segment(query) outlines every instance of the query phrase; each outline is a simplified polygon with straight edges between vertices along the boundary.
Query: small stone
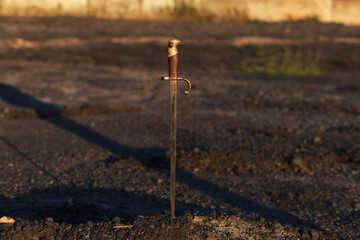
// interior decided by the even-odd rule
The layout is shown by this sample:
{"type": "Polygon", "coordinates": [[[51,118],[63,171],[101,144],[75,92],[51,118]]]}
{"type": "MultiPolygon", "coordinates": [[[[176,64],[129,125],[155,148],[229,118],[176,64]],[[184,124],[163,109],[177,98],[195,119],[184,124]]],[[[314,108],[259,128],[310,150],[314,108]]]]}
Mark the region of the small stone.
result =
{"type": "Polygon", "coordinates": [[[92,221],[88,221],[87,224],[89,227],[93,227],[93,225],[92,221]]]}
{"type": "Polygon", "coordinates": [[[236,129],[236,134],[241,135],[245,133],[245,130],[240,128],[238,129],[236,129]]]}
{"type": "Polygon", "coordinates": [[[120,223],[121,222],[121,218],[117,216],[113,218],[112,221],[112,222],[116,223],[120,223]]]}
{"type": "Polygon", "coordinates": [[[360,203],[356,203],[355,206],[355,210],[360,210],[360,203]]]}
{"type": "Polygon", "coordinates": [[[315,142],[313,143],[320,143],[322,141],[321,137],[315,137],[313,141],[315,142]]]}
{"type": "Polygon", "coordinates": [[[16,223],[14,227],[16,231],[21,231],[21,230],[23,226],[22,224],[18,223],[16,223]]]}
{"type": "Polygon", "coordinates": [[[4,217],[0,218],[0,224],[11,224],[11,225],[15,223],[15,219],[11,218],[12,217],[2,216],[4,217]]]}
{"type": "Polygon", "coordinates": [[[199,153],[200,151],[201,150],[197,147],[192,150],[196,153],[199,153]]]}
{"type": "Polygon", "coordinates": [[[318,240],[320,237],[320,233],[315,229],[308,229],[308,232],[312,239],[314,240],[318,240]]]}
{"type": "Polygon", "coordinates": [[[305,164],[302,158],[298,157],[296,157],[291,160],[291,164],[295,165],[302,168],[305,167],[305,164]]]}
{"type": "Polygon", "coordinates": [[[25,234],[31,234],[31,232],[32,232],[30,227],[28,226],[26,226],[22,228],[22,232],[25,234]]]}
{"type": "Polygon", "coordinates": [[[198,216],[196,216],[194,217],[192,222],[195,223],[201,223],[204,221],[198,216]]]}

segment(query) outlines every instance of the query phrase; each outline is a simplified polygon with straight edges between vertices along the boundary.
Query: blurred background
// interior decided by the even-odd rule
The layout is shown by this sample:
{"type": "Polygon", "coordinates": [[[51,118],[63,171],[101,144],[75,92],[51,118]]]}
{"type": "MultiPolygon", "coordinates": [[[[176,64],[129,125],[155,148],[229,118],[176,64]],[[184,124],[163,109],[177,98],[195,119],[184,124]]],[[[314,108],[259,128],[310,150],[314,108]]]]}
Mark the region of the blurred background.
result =
{"type": "Polygon", "coordinates": [[[48,15],[67,14],[99,16],[110,18],[125,17],[132,18],[141,17],[164,18],[172,16],[171,12],[174,10],[177,15],[197,17],[206,19],[225,18],[229,20],[246,19],[253,20],[272,21],[297,20],[307,18],[314,18],[326,22],[334,22],[352,24],[360,24],[360,19],[358,16],[360,5],[360,0],[293,0],[289,1],[281,0],[181,0],[159,0],[155,1],[147,0],[0,0],[0,10],[2,14],[30,15],[48,15]]]}

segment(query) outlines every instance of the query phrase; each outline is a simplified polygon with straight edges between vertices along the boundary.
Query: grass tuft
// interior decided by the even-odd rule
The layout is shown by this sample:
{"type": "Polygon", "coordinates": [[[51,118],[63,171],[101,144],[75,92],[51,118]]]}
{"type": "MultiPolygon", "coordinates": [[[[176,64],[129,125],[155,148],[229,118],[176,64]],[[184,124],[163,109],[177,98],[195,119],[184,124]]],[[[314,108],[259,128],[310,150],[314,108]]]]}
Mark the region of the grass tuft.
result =
{"type": "Polygon", "coordinates": [[[238,64],[238,68],[243,71],[251,73],[257,73],[271,75],[285,75],[308,76],[318,76],[321,72],[319,66],[319,62],[322,55],[318,52],[314,53],[314,52],[309,51],[304,54],[299,48],[295,52],[291,51],[288,47],[284,47],[280,52],[275,53],[270,49],[266,50],[262,47],[259,47],[254,58],[248,60],[242,61],[238,64]]]}
{"type": "Polygon", "coordinates": [[[176,16],[176,17],[181,18],[188,17],[192,18],[200,16],[199,15],[199,13],[193,2],[194,1],[186,0],[175,0],[175,3],[173,11],[176,16]]]}
{"type": "Polygon", "coordinates": [[[193,0],[174,0],[174,6],[170,11],[166,13],[170,16],[175,16],[175,18],[182,19],[194,19],[206,21],[212,21],[216,19],[218,17],[214,14],[208,12],[204,10],[201,10],[195,5],[193,0]]]}

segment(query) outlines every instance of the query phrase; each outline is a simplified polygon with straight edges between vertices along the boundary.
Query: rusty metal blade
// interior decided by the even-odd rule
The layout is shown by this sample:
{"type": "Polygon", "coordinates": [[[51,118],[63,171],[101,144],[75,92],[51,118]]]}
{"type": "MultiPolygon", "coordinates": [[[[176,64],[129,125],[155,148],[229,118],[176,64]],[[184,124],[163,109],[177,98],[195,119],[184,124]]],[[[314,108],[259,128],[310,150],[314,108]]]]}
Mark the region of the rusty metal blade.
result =
{"type": "Polygon", "coordinates": [[[171,214],[171,218],[175,218],[175,197],[176,177],[176,146],[177,124],[177,94],[178,82],[176,81],[170,81],[170,194],[171,214]]]}

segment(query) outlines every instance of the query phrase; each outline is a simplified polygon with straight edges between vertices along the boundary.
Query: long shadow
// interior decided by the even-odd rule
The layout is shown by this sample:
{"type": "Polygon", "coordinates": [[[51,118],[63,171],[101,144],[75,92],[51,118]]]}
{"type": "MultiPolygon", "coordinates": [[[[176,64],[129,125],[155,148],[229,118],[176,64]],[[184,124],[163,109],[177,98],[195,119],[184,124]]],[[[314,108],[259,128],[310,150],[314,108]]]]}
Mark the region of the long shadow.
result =
{"type": "MultiPolygon", "coordinates": [[[[0,195],[0,214],[2,215],[31,220],[39,220],[51,217],[57,222],[63,222],[77,225],[88,221],[97,222],[108,221],[117,216],[122,218],[122,221],[131,221],[139,215],[147,216],[162,215],[167,212],[170,206],[169,201],[165,199],[156,198],[143,193],[133,193],[120,190],[108,189],[90,189],[78,187],[63,187],[59,188],[55,188],[36,190],[32,190],[29,194],[19,195],[12,199],[8,199],[0,195]]],[[[210,211],[199,206],[177,202],[178,211],[182,214],[188,210],[193,211],[197,210],[204,211],[210,211]]]]}
{"type": "MultiPolygon", "coordinates": [[[[80,124],[68,118],[61,116],[59,107],[52,104],[42,102],[29,95],[23,93],[14,87],[0,83],[0,98],[11,105],[27,108],[35,109],[43,120],[77,135],[82,138],[90,142],[110,151],[114,154],[126,158],[136,158],[145,162],[147,166],[151,167],[155,170],[164,173],[168,173],[167,169],[155,167],[151,162],[153,160],[148,158],[149,153],[163,156],[159,161],[168,161],[164,153],[164,149],[158,148],[150,148],[134,149],[128,146],[119,144],[111,139],[96,132],[90,128],[80,124]]],[[[188,173],[178,173],[178,181],[187,185],[191,188],[196,189],[214,198],[230,204],[234,207],[248,214],[256,214],[269,220],[296,226],[302,225],[309,226],[314,226],[313,223],[301,220],[295,216],[291,216],[283,211],[266,207],[250,199],[246,198],[214,184],[188,173]]]]}

